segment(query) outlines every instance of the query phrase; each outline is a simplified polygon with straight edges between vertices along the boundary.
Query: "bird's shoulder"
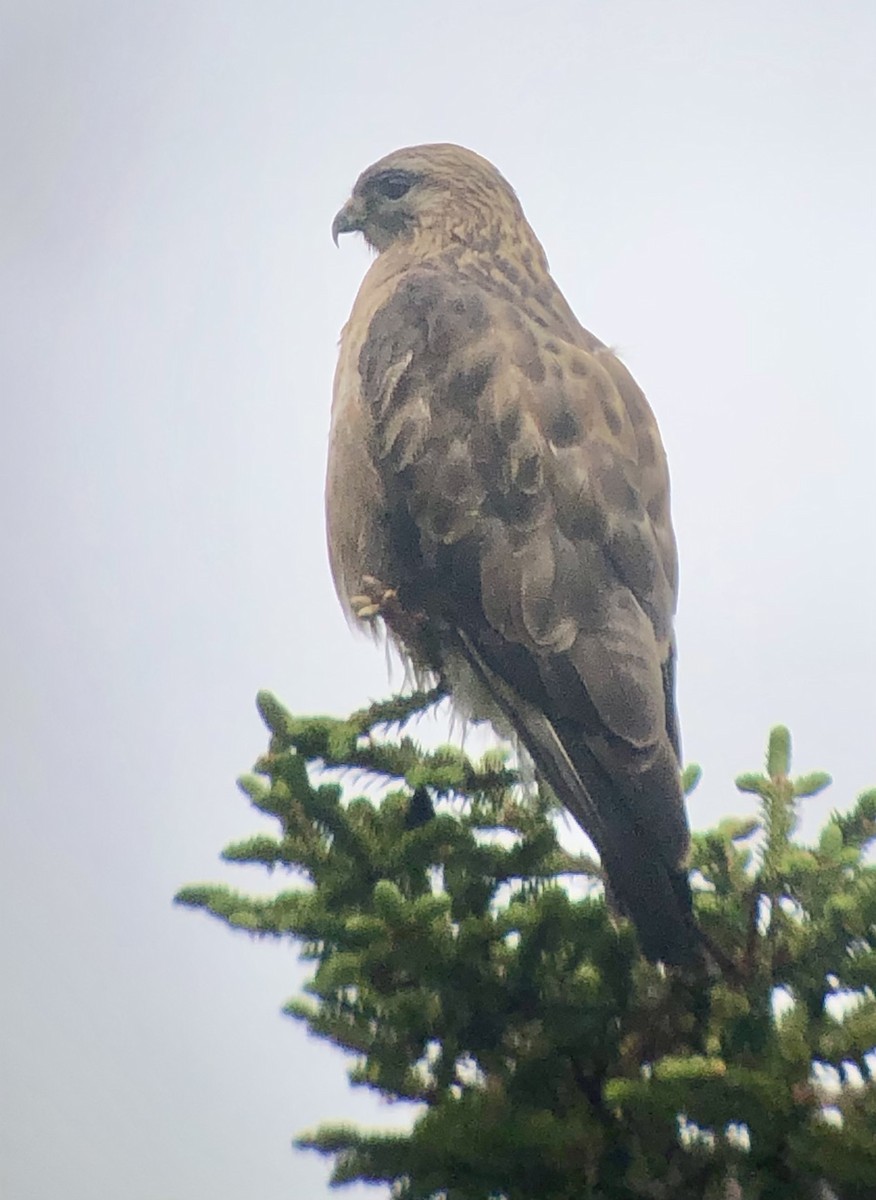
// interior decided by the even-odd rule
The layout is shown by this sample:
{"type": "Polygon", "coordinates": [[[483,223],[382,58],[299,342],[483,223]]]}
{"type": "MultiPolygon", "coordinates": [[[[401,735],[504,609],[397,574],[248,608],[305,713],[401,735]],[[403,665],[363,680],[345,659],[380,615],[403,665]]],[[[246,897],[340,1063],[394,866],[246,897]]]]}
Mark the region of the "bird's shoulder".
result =
{"type": "Polygon", "coordinates": [[[406,403],[428,404],[433,420],[440,411],[497,430],[502,445],[526,428],[558,461],[558,470],[568,461],[590,459],[595,470],[610,459],[643,491],[642,500],[657,514],[657,495],[665,490],[666,464],[656,422],[641,390],[616,355],[578,322],[551,276],[534,274],[505,258],[459,254],[413,263],[388,278],[377,277],[358,299],[342,351],[348,380],[353,375],[366,407],[379,416],[406,403]]]}

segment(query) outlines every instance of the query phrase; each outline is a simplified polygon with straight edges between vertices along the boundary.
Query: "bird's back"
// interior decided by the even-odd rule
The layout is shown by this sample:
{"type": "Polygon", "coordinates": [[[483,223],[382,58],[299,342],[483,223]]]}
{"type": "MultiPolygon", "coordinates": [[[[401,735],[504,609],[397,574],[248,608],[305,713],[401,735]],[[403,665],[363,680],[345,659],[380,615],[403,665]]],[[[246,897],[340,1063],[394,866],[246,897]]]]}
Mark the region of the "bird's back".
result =
{"type": "Polygon", "coordinates": [[[388,628],[416,662],[447,678],[458,699],[486,698],[487,716],[513,728],[556,793],[597,844],[614,897],[638,927],[645,954],[672,962],[688,961],[696,951],[685,865],[688,838],[679,771],[672,625],[677,585],[665,456],[651,409],[622,363],[578,323],[528,236],[471,245],[462,240],[418,253],[416,239],[380,255],[363,284],[344,337],[337,381],[328,504],[335,579],[348,605],[363,576],[376,577],[393,593],[393,607],[384,614],[388,628]]]}

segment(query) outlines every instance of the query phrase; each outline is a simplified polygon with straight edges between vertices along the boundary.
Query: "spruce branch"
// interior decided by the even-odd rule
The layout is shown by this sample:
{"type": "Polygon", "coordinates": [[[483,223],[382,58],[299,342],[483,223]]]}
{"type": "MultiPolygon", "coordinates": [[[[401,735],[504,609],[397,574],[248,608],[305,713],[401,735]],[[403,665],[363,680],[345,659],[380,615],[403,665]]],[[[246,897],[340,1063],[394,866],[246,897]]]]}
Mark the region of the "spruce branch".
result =
{"type": "MultiPolygon", "coordinates": [[[[876,835],[876,790],[865,792],[848,812],[833,812],[813,846],[795,839],[799,806],[831,783],[823,773],[792,777],[790,734],[780,725],[770,733],[764,773],[739,776],[740,792],[757,797],[758,815],[727,818],[693,837],[691,863],[697,920],[732,970],[697,979],[651,965],[639,955],[631,926],[611,916],[599,891],[600,865],[561,846],[551,794],[524,784],[501,750],[475,761],[454,746],[425,751],[408,732],[412,718],[442,698],[437,690],[370,705],[347,719],[295,717],[268,693],[258,703],[271,735],[269,749],[239,785],[254,808],[278,826],[228,846],[223,858],[297,875],[300,886],[255,898],[216,884],[184,887],[176,900],[253,935],[293,940],[312,969],[301,994],[287,1002],[286,1013],[351,1057],[350,1080],[413,1107],[409,1132],[377,1133],[330,1125],[298,1140],[334,1161],[333,1183],[381,1182],[400,1200],[636,1200],[754,1200],[802,1196],[855,1200],[876,1194],[876,1085],[876,870],[865,857],[876,835]]],[[[688,767],[682,780],[688,792],[701,780],[698,767],[688,767]]]]}

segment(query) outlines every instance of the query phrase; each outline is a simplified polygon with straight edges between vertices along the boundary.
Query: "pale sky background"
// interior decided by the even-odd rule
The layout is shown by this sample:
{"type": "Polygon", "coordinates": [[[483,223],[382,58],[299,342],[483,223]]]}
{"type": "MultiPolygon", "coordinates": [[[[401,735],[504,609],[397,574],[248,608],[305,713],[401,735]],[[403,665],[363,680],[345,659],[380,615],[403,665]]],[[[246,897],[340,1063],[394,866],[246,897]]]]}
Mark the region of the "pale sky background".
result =
{"type": "Polygon", "coordinates": [[[0,3],[0,262],[2,273],[2,779],[0,899],[0,1192],[5,1200],[285,1200],[326,1196],[327,1163],[289,1149],[292,1135],[325,1119],[402,1120],[345,1081],[345,1058],[278,1013],[302,976],[291,947],[253,941],[170,902],[180,884],[207,879],[262,886],[260,875],[218,863],[220,847],[263,827],[233,785],[267,743],[252,698],[269,686],[295,711],[345,713],[388,690],[384,655],[348,632],[334,600],[323,546],[322,482],[336,341],[369,257],[352,238],[333,248],[329,224],[360,170],[394,147],[423,141],[458,140],[494,160],[516,188],[569,300],[587,327],[621,350],[655,407],[670,457],[682,570],[679,697],[686,753],[707,772],[691,808],[695,826],[749,806],[732,788],[734,774],[758,767],[771,723],[791,725],[800,769],[830,769],[837,785],[813,804],[805,829],[876,780],[876,642],[874,638],[876,487],[876,4],[859,2],[586,0],[317,3],[180,0],[6,3],[0,3]]]}

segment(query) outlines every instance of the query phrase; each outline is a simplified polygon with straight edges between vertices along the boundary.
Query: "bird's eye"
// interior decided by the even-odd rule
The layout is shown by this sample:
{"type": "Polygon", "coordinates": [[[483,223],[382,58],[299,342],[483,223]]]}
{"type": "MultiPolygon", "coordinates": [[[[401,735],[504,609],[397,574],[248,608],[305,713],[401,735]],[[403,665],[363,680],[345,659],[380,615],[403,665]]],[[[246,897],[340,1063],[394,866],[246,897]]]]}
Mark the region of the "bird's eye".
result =
{"type": "Polygon", "coordinates": [[[415,181],[415,177],[406,172],[396,171],[391,171],[377,177],[373,184],[374,190],[383,197],[392,200],[397,200],[403,197],[411,188],[415,181]]]}

